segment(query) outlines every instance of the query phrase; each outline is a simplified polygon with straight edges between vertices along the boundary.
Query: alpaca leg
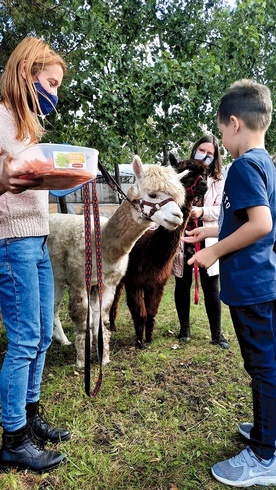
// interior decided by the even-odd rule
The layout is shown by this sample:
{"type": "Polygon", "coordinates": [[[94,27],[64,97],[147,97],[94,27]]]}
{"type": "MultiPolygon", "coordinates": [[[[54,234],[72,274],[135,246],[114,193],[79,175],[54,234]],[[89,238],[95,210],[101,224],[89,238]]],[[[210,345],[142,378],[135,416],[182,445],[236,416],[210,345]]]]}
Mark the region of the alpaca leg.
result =
{"type": "Polygon", "coordinates": [[[130,289],[126,284],[126,288],[127,304],[129,309],[131,313],[135,328],[136,334],[136,347],[141,348],[145,348],[143,341],[143,334],[145,329],[146,321],[146,310],[144,302],[143,293],[142,289],[130,289]]]}
{"type": "MultiPolygon", "coordinates": [[[[69,306],[70,316],[74,324],[75,330],[75,337],[76,359],[76,365],[79,370],[84,369],[85,357],[85,340],[87,319],[88,309],[87,311],[88,304],[87,297],[87,293],[85,287],[81,290],[75,290],[71,289],[69,292],[69,306]]],[[[92,312],[90,306],[90,324],[92,321],[92,312]]],[[[92,341],[92,332],[90,327],[91,343],[92,341]]]]}
{"type": "Polygon", "coordinates": [[[144,291],[144,297],[147,313],[147,318],[145,330],[145,341],[148,343],[152,342],[152,334],[154,327],[155,321],[155,317],[158,311],[159,305],[161,301],[163,293],[164,287],[157,287],[149,289],[144,291]]]}
{"type": "Polygon", "coordinates": [[[54,309],[54,321],[53,338],[58,341],[62,345],[71,345],[71,343],[68,339],[63,329],[60,319],[59,313],[60,309],[60,305],[65,289],[66,288],[61,286],[55,283],[55,288],[54,309]]]}
{"type": "Polygon", "coordinates": [[[109,322],[110,330],[112,331],[116,331],[116,325],[115,323],[117,315],[118,307],[123,290],[124,286],[124,284],[123,279],[117,286],[113,302],[110,309],[109,318],[109,322]]]}

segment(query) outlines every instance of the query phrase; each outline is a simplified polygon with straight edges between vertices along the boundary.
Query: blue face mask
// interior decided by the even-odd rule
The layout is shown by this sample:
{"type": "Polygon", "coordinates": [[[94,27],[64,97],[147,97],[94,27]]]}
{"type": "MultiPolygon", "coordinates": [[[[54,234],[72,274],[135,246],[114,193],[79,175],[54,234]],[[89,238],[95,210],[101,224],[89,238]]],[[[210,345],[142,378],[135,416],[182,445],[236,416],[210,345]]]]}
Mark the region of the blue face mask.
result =
{"type": "Polygon", "coordinates": [[[39,105],[43,115],[46,115],[53,111],[56,106],[58,102],[58,96],[51,94],[48,92],[46,90],[42,85],[39,80],[38,81],[34,83],[37,92],[39,105]]]}

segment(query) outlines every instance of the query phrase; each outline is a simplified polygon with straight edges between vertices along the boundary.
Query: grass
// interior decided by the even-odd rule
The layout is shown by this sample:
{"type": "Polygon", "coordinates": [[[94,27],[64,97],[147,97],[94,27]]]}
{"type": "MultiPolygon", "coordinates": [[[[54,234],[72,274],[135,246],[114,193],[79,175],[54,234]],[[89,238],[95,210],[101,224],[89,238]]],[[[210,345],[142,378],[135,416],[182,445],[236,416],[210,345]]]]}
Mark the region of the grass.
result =
{"type": "MultiPolygon", "coordinates": [[[[188,344],[179,344],[175,336],[178,332],[178,322],[173,299],[174,281],[172,277],[164,293],[156,320],[153,343],[144,352],[134,349],[134,330],[129,312],[123,299],[120,306],[117,328],[111,339],[111,363],[104,367],[102,387],[95,399],[85,396],[83,374],[76,371],[74,363],[75,355],[73,346],[62,347],[54,341],[48,352],[43,381],[41,400],[47,411],[51,423],[69,428],[73,435],[71,440],[58,446],[66,454],[69,462],[51,473],[42,475],[12,472],[8,474],[0,474],[0,490],[215,490],[224,487],[210,476],[210,467],[217,461],[232,456],[244,448],[245,444],[237,429],[239,422],[252,420],[250,380],[243,368],[243,363],[227,307],[223,306],[222,318],[223,332],[231,344],[231,349],[226,351],[217,346],[210,345],[210,334],[201,292],[200,305],[192,305],[192,341],[188,344]]],[[[69,319],[65,299],[62,311],[63,324],[69,339],[74,340],[73,327],[69,319]]],[[[94,362],[91,367],[91,389],[98,375],[98,365],[94,362]]],[[[3,327],[0,334],[2,360],[6,343],[3,327]]]]}

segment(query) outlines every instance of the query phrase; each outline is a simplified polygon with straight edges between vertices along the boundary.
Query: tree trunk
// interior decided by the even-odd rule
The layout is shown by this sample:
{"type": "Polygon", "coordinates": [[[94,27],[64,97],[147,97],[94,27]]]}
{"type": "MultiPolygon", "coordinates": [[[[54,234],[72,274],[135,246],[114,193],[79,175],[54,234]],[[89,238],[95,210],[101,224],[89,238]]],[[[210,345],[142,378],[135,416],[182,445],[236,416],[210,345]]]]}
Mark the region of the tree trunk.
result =
{"type": "Polygon", "coordinates": [[[162,164],[163,166],[167,166],[168,164],[169,159],[168,156],[168,151],[166,146],[164,144],[163,147],[163,159],[162,164]]]}

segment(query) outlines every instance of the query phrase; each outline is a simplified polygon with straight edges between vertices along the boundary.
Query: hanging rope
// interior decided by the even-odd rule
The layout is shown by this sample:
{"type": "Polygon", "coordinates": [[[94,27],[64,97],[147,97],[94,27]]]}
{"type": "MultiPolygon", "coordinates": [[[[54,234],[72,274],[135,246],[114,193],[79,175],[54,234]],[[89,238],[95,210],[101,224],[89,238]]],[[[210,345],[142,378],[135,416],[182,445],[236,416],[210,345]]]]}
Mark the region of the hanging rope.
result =
{"type": "Polygon", "coordinates": [[[91,291],[92,263],[92,251],[91,228],[90,192],[89,183],[84,184],[83,188],[84,196],[84,218],[85,240],[85,276],[87,296],[87,317],[86,324],[85,347],[85,392],[91,398],[96,396],[100,389],[102,381],[103,338],[102,321],[102,293],[103,289],[102,274],[101,236],[100,226],[99,208],[96,187],[96,178],[92,182],[92,200],[94,221],[95,241],[95,249],[97,273],[97,283],[99,299],[99,305],[100,313],[98,335],[98,356],[100,365],[98,379],[95,384],[94,389],[90,392],[91,375],[90,377],[91,351],[91,333],[90,329],[91,321],[90,297],[91,291]]]}
{"type": "MultiPolygon", "coordinates": [[[[199,301],[199,269],[198,265],[194,263],[193,265],[194,269],[195,285],[194,300],[194,304],[196,304],[197,305],[199,301]]],[[[193,245],[195,246],[195,250],[197,253],[200,249],[200,244],[201,243],[197,242],[193,245]]],[[[195,228],[198,227],[198,219],[195,219],[194,222],[195,228]]]]}

